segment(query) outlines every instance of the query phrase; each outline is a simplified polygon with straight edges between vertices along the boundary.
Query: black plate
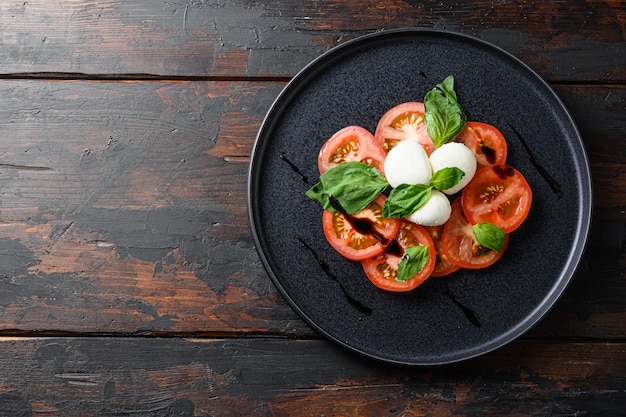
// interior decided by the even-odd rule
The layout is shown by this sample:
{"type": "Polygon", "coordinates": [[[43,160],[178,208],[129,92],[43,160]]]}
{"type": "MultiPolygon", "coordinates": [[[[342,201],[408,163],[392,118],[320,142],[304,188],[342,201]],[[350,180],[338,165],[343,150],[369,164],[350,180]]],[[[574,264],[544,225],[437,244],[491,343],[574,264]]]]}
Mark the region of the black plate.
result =
{"type": "Polygon", "coordinates": [[[515,339],[539,321],[554,304],[574,274],[586,243],[591,217],[591,183],[587,158],[579,133],[563,103],[540,77],[511,54],[481,40],[448,31],[410,29],[381,32],[349,41],[320,56],[293,78],[276,100],[259,130],[250,165],[248,207],[253,237],[261,259],[274,284],[296,312],[314,329],[342,346],[366,356],[388,362],[412,365],[428,365],[454,362],[486,353],[515,339]],[[360,125],[374,132],[378,120],[391,106],[407,101],[422,101],[426,92],[450,74],[455,75],[455,89],[469,120],[488,122],[498,127],[508,140],[508,163],[523,172],[533,190],[533,206],[527,221],[511,235],[510,243],[502,259],[487,270],[458,272],[448,277],[430,279],[409,294],[386,293],[372,286],[363,273],[360,264],[342,258],[326,243],[321,224],[322,207],[307,198],[304,192],[318,180],[317,154],[324,141],[343,126],[360,125]]]}

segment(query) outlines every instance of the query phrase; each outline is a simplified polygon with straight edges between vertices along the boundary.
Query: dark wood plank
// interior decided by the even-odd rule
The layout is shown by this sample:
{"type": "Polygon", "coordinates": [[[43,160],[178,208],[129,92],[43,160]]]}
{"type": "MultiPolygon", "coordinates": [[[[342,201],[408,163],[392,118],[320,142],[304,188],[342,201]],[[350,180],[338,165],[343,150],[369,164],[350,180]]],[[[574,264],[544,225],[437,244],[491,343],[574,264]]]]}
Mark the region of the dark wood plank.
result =
{"type": "Polygon", "coordinates": [[[556,86],[555,90],[568,108],[577,124],[585,143],[591,165],[594,182],[594,209],[599,218],[610,220],[623,220],[626,207],[626,195],[620,191],[626,179],[626,172],[623,167],[626,162],[626,151],[623,146],[624,142],[623,130],[625,123],[623,115],[626,108],[626,94],[622,86],[599,86],[592,88],[587,88],[575,86],[556,86]]]}
{"type": "Polygon", "coordinates": [[[350,415],[367,417],[450,416],[625,416],[626,404],[626,188],[624,141],[626,97],[626,5],[623,1],[518,2],[364,1],[273,0],[261,2],[229,0],[179,2],[63,0],[52,3],[0,0],[0,321],[0,416],[295,416],[350,415]],[[594,182],[594,218],[587,252],[573,282],[555,308],[523,338],[482,357],[447,366],[413,369],[380,364],[352,354],[320,338],[297,317],[272,285],[256,254],[247,223],[246,175],[255,134],[271,102],[295,72],[328,49],[363,34],[409,26],[449,29],[490,41],[522,59],[552,83],[578,124],[588,151],[594,182]]]}
{"type": "Polygon", "coordinates": [[[361,417],[436,415],[498,416],[599,415],[606,417],[623,415],[626,405],[626,346],[622,343],[566,343],[518,342],[479,358],[460,364],[420,369],[398,368],[367,361],[324,342],[259,339],[214,340],[94,338],[45,338],[41,339],[0,339],[0,415],[22,416],[39,415],[88,416],[105,415],[161,416],[289,416],[352,415],[361,417]]]}
{"type": "Polygon", "coordinates": [[[41,2],[3,1],[0,7],[1,74],[66,73],[124,76],[131,74],[146,74],[160,76],[235,77],[256,76],[289,77],[329,48],[357,36],[385,29],[408,27],[426,27],[458,31],[493,43],[518,56],[546,78],[552,80],[626,80],[626,43],[624,39],[626,7],[622,1],[514,2],[494,2],[481,0],[451,4],[438,1],[395,0],[383,3],[375,0],[355,1],[280,0],[252,3],[240,0],[232,1],[154,2],[150,1],[122,2],[81,0],[50,3],[41,2]]]}
{"type": "MultiPolygon", "coordinates": [[[[162,333],[228,335],[243,332],[316,336],[279,297],[258,259],[250,234],[246,211],[247,162],[259,124],[284,82],[54,82],[13,80],[0,82],[0,123],[3,127],[0,155],[0,330],[9,335],[29,331],[112,333],[162,333]]],[[[595,216],[588,250],[580,270],[562,301],[531,335],[623,339],[626,335],[625,227],[626,192],[622,186],[626,162],[623,147],[625,88],[614,86],[558,86],[557,91],[571,110],[587,145],[595,183],[595,216]]]]}
{"type": "Polygon", "coordinates": [[[0,150],[1,217],[0,226],[0,326],[4,329],[103,332],[195,332],[302,331],[306,329],[275,292],[263,270],[251,241],[246,211],[245,188],[248,157],[259,121],[283,84],[262,83],[56,83],[28,81],[3,83],[0,117],[5,128],[0,150]]]}

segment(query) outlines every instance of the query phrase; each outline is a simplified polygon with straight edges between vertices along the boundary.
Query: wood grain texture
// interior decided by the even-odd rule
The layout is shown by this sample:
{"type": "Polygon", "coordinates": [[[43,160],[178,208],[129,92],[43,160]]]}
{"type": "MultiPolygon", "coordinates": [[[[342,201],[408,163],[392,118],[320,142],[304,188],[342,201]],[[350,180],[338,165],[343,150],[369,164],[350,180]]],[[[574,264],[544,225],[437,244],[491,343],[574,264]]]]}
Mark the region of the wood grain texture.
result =
{"type": "MultiPolygon", "coordinates": [[[[285,82],[210,81],[176,82],[52,82],[32,80],[0,81],[0,123],[3,127],[0,155],[0,332],[11,335],[29,331],[143,334],[192,334],[213,336],[263,332],[316,337],[279,296],[262,267],[251,240],[246,211],[247,162],[262,118],[285,82]]],[[[594,200],[596,214],[586,255],[570,288],[552,313],[529,335],[618,339],[626,337],[626,297],[624,233],[626,194],[621,192],[626,160],[620,152],[626,123],[622,117],[626,99],[626,89],[616,86],[558,86],[556,90],[570,109],[584,139],[589,155],[595,183],[594,200]]]]}
{"type": "Polygon", "coordinates": [[[4,83],[2,121],[5,126],[0,154],[1,214],[0,314],[3,329],[57,330],[97,332],[204,332],[291,331],[291,326],[304,327],[280,301],[262,269],[249,235],[245,194],[247,160],[259,120],[282,85],[239,83],[54,83],[29,81],[4,83]]]}
{"type": "Polygon", "coordinates": [[[289,77],[329,48],[358,36],[386,29],[409,27],[424,27],[457,31],[491,42],[516,55],[550,81],[626,80],[626,43],[624,37],[626,6],[621,1],[515,2],[494,2],[478,0],[467,2],[413,1],[343,1],[289,0],[258,2],[236,1],[138,2],[91,1],[83,0],[52,4],[42,1],[28,2],[0,1],[0,51],[1,73],[7,75],[75,73],[82,76],[125,76],[141,74],[162,77],[174,76],[215,77],[289,77]]]}
{"type": "Polygon", "coordinates": [[[0,415],[25,416],[35,415],[68,416],[124,415],[143,416],[360,416],[364,417],[453,416],[493,416],[600,415],[608,417],[621,415],[626,405],[626,346],[622,343],[570,343],[518,342],[481,358],[446,367],[415,369],[399,368],[363,360],[324,341],[307,341],[260,339],[215,340],[94,338],[1,339],[0,369],[6,370],[0,376],[0,415]]]}
{"type": "Polygon", "coordinates": [[[444,2],[432,0],[281,0],[93,1],[0,1],[0,417],[63,416],[252,417],[583,416],[626,416],[626,151],[624,137],[626,130],[626,2],[613,0],[444,2]],[[539,324],[520,339],[484,356],[447,367],[401,368],[366,360],[327,342],[300,320],[274,288],[255,251],[247,220],[246,187],[248,164],[257,130],[272,102],[293,75],[328,49],[365,34],[401,27],[423,27],[457,31],[488,41],[515,55],[549,81],[570,111],[582,135],[592,171],[594,215],[589,242],[580,267],[563,297],[539,324]]]}

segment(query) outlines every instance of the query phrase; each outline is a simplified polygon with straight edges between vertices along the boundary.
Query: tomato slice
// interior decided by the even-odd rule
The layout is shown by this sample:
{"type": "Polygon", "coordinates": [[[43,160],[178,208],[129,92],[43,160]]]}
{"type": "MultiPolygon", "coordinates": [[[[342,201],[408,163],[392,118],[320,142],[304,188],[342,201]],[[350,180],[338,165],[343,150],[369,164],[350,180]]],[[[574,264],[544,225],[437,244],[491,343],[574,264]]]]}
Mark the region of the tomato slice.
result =
{"type": "Polygon", "coordinates": [[[489,222],[499,227],[506,233],[510,233],[519,227],[528,216],[532,200],[532,191],[524,176],[518,170],[506,165],[492,165],[482,168],[476,172],[473,178],[463,190],[462,195],[462,206],[466,217],[473,225],[482,222],[489,222]]]}
{"type": "Polygon", "coordinates": [[[362,211],[353,215],[349,215],[325,210],[322,219],[324,233],[330,245],[343,256],[351,260],[362,260],[382,253],[396,235],[400,226],[400,220],[382,217],[382,212],[386,196],[380,195],[362,211]]]}
{"type": "Polygon", "coordinates": [[[460,267],[451,262],[443,252],[441,240],[444,226],[423,226],[426,231],[428,232],[432,239],[435,246],[437,256],[433,272],[430,275],[434,277],[440,277],[448,275],[460,269],[460,267]]]}
{"type": "Polygon", "coordinates": [[[378,169],[384,174],[383,166],[386,153],[378,141],[369,131],[362,127],[358,126],[349,126],[340,130],[331,136],[325,143],[320,150],[318,157],[318,167],[320,174],[333,167],[341,163],[352,161],[358,161],[366,163],[378,169]]]}
{"type": "Polygon", "coordinates": [[[462,268],[475,269],[484,268],[489,266],[496,262],[502,255],[508,243],[509,237],[507,234],[502,249],[498,252],[480,245],[476,240],[472,229],[472,225],[465,216],[463,210],[460,196],[452,204],[452,212],[448,221],[444,226],[441,239],[442,251],[449,261],[462,268]]]}
{"type": "Polygon", "coordinates": [[[381,118],[378,123],[375,133],[375,137],[387,152],[393,148],[397,142],[408,139],[412,139],[421,144],[429,156],[435,149],[432,139],[428,136],[424,115],[424,104],[421,102],[406,102],[397,105],[388,110],[381,118]]]}
{"type": "Polygon", "coordinates": [[[377,287],[384,290],[395,292],[402,292],[409,291],[415,288],[423,282],[429,277],[435,266],[436,252],[433,242],[429,235],[423,227],[408,221],[402,220],[399,230],[395,239],[384,252],[378,255],[362,261],[362,265],[365,273],[369,280],[377,287]],[[422,269],[415,275],[409,279],[404,281],[399,281],[396,279],[398,270],[398,266],[405,251],[409,247],[415,245],[424,245],[428,247],[428,260],[422,269]]]}
{"type": "Polygon", "coordinates": [[[480,122],[468,121],[464,128],[455,140],[463,142],[466,146],[474,152],[477,162],[479,168],[490,165],[500,165],[505,164],[507,156],[507,144],[505,139],[501,132],[495,126],[480,122]]]}

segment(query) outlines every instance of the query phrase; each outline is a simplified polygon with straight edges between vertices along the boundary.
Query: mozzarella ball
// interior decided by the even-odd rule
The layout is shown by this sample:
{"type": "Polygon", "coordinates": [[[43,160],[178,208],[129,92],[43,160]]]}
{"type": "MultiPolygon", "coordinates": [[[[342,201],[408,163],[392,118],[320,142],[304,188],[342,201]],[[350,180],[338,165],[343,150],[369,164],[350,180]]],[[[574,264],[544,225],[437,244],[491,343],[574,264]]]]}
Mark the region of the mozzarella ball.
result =
{"type": "Polygon", "coordinates": [[[477,168],[477,163],[474,153],[466,146],[462,143],[456,142],[449,142],[436,149],[430,156],[430,164],[434,173],[444,168],[455,167],[463,171],[464,175],[456,186],[442,191],[449,195],[455,194],[467,185],[473,177],[477,168]]]}
{"type": "Polygon", "coordinates": [[[426,152],[420,144],[412,140],[408,139],[399,142],[395,147],[390,150],[386,157],[384,164],[385,175],[390,185],[394,188],[401,184],[406,184],[410,185],[417,184],[428,184],[432,175],[432,169],[426,152]]]}
{"type": "Polygon", "coordinates": [[[451,212],[451,205],[447,196],[441,192],[433,189],[430,198],[425,204],[412,214],[406,217],[406,219],[423,226],[437,226],[442,225],[449,219],[451,212]]]}

